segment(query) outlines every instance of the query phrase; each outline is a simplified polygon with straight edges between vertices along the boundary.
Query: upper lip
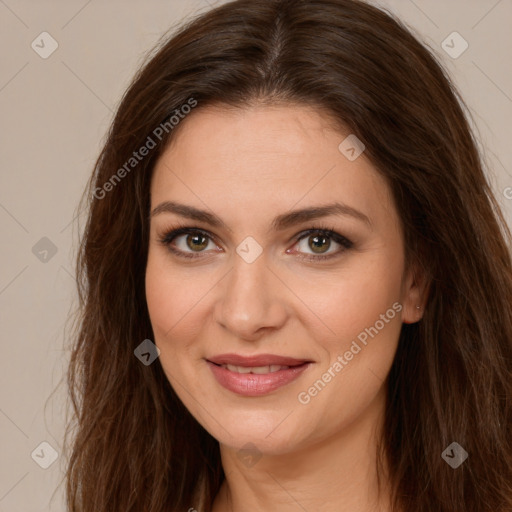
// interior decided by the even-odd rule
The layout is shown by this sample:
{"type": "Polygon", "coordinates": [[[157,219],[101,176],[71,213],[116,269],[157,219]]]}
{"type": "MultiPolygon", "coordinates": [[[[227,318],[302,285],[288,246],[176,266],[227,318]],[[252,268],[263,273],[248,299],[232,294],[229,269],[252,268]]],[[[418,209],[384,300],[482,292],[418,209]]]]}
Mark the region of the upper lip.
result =
{"type": "Polygon", "coordinates": [[[268,354],[264,354],[249,356],[243,356],[236,354],[222,354],[206,359],[209,361],[218,365],[228,364],[236,366],[249,367],[268,366],[272,365],[291,366],[296,366],[312,361],[304,359],[298,359],[290,357],[268,354]]]}

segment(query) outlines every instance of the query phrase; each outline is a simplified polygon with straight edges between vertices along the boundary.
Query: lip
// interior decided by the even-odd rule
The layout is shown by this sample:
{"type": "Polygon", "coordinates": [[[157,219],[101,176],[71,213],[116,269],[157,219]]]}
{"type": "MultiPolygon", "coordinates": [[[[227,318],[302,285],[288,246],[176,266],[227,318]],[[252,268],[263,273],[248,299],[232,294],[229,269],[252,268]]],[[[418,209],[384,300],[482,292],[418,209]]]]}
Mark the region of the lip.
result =
{"type": "Polygon", "coordinates": [[[311,360],[293,358],[289,357],[270,354],[264,354],[249,356],[243,356],[236,354],[228,353],[230,354],[222,354],[207,359],[207,361],[217,364],[217,365],[228,364],[236,366],[248,367],[265,366],[273,365],[290,366],[290,367],[302,365],[302,364],[312,362],[311,360]]]}
{"type": "MultiPolygon", "coordinates": [[[[287,369],[277,370],[279,371],[264,374],[242,373],[235,372],[216,364],[210,360],[206,361],[218,383],[226,389],[238,395],[249,397],[254,397],[266,395],[290,383],[295,380],[305,371],[311,366],[312,362],[304,362],[300,364],[296,364],[287,369]]],[[[245,366],[267,366],[267,364],[258,363],[245,366]]],[[[276,362],[272,364],[280,364],[287,367],[284,363],[276,362]]],[[[232,363],[221,363],[224,364],[234,364],[232,363]]],[[[243,362],[247,362],[246,357],[243,362]]],[[[273,361],[277,361],[274,357],[273,361]]]]}

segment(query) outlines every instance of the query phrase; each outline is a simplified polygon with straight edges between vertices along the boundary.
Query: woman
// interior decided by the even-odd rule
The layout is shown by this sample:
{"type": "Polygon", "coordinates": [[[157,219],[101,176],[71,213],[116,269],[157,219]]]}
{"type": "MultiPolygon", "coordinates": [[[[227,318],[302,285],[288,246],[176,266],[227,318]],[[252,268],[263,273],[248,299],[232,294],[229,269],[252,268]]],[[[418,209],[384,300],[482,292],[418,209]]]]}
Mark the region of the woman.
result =
{"type": "Polygon", "coordinates": [[[90,211],[78,261],[81,314],[68,380],[77,420],[67,476],[68,506],[72,512],[296,510],[436,512],[512,510],[512,275],[510,233],[490,189],[458,94],[432,55],[399,22],[377,8],[355,0],[235,0],[203,14],[159,46],[126,91],[95,169],[86,198],[90,211]]]}

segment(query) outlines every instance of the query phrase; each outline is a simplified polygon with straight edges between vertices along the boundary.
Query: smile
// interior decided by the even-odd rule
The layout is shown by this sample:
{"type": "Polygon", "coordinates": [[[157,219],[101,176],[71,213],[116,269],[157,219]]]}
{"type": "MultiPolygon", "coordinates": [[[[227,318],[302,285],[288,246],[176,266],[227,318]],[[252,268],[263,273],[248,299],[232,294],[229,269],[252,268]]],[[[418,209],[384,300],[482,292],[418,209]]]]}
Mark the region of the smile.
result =
{"type": "Polygon", "coordinates": [[[299,377],[312,363],[310,362],[305,362],[292,366],[283,365],[247,366],[241,366],[229,364],[217,364],[211,361],[206,361],[218,383],[226,389],[236,394],[249,397],[253,397],[265,395],[282,387],[290,383],[299,377]]]}

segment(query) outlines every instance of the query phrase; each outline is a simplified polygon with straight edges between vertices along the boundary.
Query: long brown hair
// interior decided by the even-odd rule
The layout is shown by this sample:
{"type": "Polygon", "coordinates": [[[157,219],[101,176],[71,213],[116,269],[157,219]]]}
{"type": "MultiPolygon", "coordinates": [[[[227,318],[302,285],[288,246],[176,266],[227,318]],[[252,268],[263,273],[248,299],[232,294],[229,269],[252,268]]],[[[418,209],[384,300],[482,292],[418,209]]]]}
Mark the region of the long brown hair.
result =
{"type": "Polygon", "coordinates": [[[144,275],[148,249],[149,186],[155,162],[180,125],[169,122],[188,113],[183,106],[196,101],[195,111],[213,102],[240,108],[253,103],[297,102],[324,109],[365,143],[367,156],[389,183],[402,222],[408,264],[417,263],[431,284],[423,320],[403,327],[389,379],[387,407],[380,455],[387,458],[394,509],[409,512],[512,511],[512,292],[511,235],[484,174],[484,164],[464,111],[465,105],[433,53],[399,21],[383,11],[357,0],[236,0],[197,16],[170,37],[163,39],[147,59],[122,99],[83,200],[89,211],[77,261],[80,315],[77,319],[68,378],[73,415],[65,435],[71,446],[67,471],[67,503],[70,512],[164,512],[196,509],[208,511],[224,477],[217,443],[188,412],[173,391],[158,360],[146,367],[134,355],[134,350],[144,339],[154,339],[145,300],[144,275]],[[441,454],[454,441],[468,452],[468,459],[454,470],[441,454]],[[145,157],[132,161],[134,151],[147,144],[150,136],[154,144],[145,157]],[[167,130],[154,132],[167,121],[167,130]]]}

